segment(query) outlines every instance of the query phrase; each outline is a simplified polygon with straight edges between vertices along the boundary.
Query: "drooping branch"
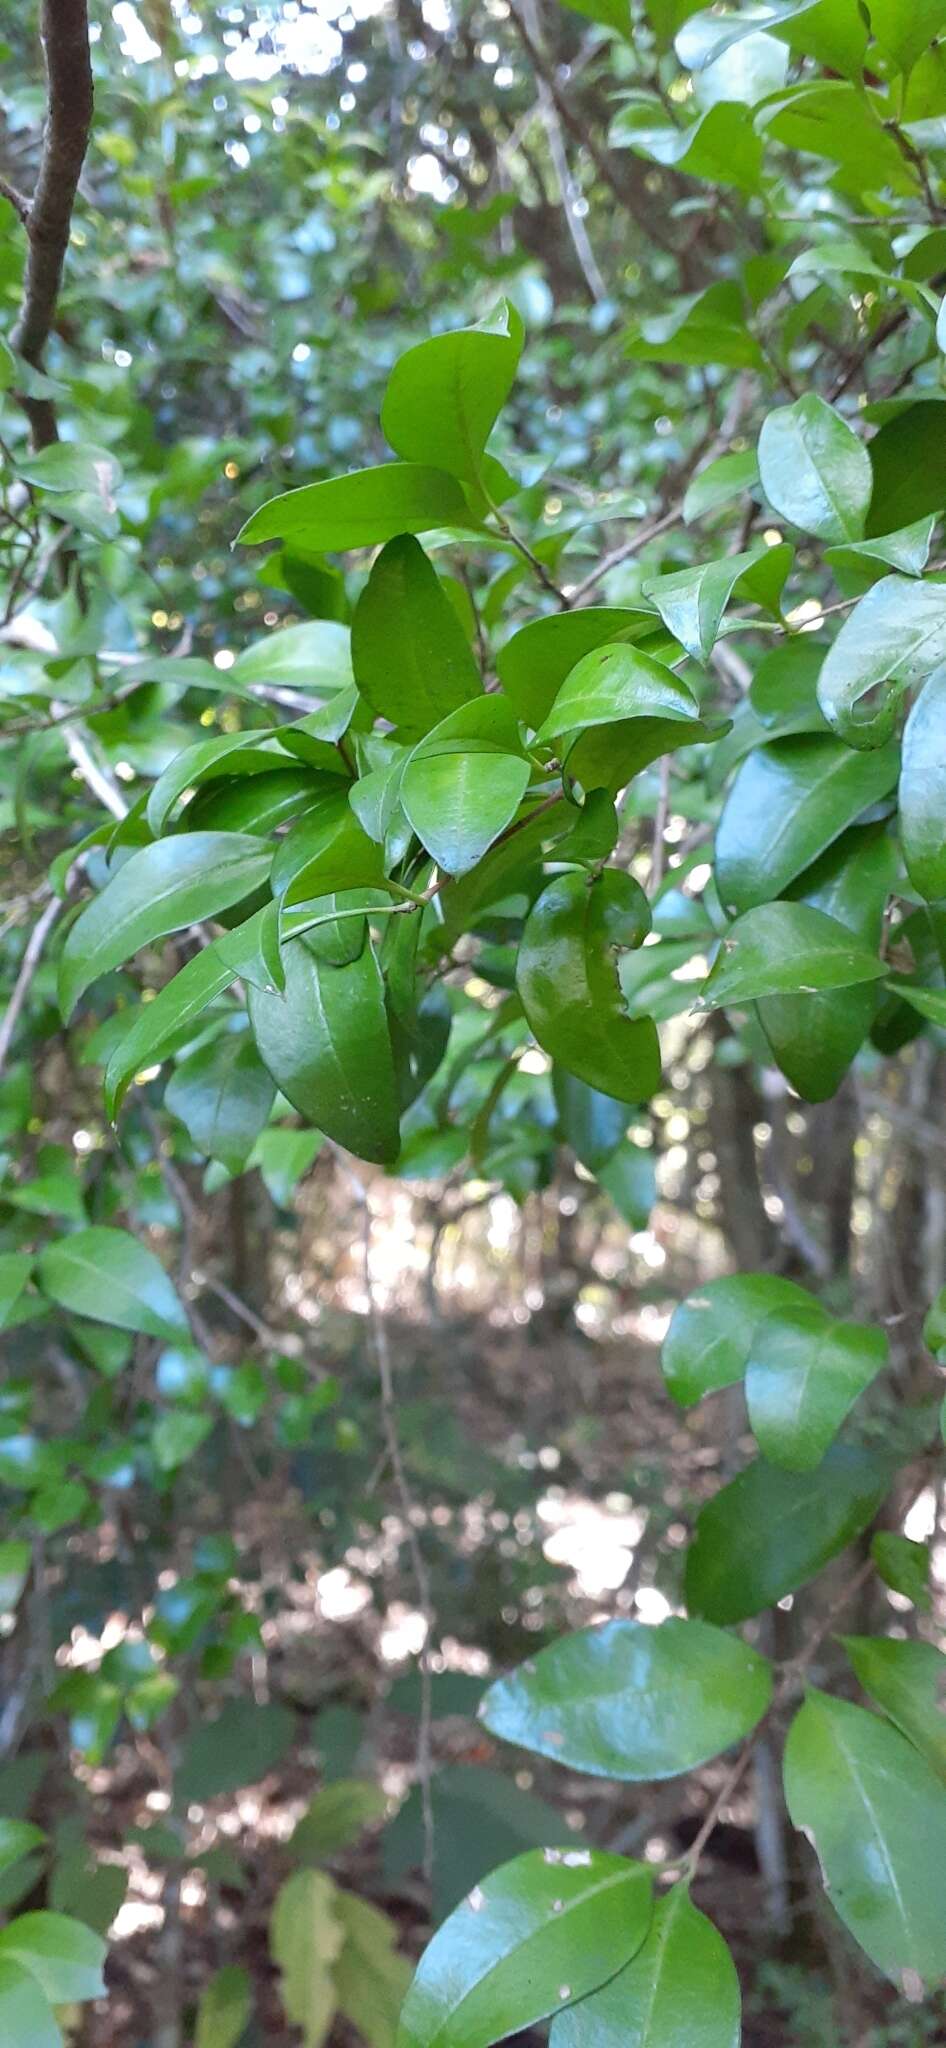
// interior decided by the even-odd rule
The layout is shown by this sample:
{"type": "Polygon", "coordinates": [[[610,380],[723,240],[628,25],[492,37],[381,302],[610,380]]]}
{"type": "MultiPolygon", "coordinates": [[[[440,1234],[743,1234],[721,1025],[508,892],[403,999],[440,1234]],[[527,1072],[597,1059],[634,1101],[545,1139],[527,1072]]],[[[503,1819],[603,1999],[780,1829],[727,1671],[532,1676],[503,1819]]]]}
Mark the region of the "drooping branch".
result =
{"type": "MultiPolygon", "coordinates": [[[[23,303],[10,338],[11,345],[33,369],[41,369],[56,309],[77,189],[90,135],[93,109],[93,86],[89,39],[87,0],[42,0],[41,28],[47,77],[47,113],[39,175],[24,217],[28,246],[23,303]]],[[[41,448],[58,438],[54,408],[49,400],[22,393],[20,401],[29,419],[34,445],[41,448]]]]}

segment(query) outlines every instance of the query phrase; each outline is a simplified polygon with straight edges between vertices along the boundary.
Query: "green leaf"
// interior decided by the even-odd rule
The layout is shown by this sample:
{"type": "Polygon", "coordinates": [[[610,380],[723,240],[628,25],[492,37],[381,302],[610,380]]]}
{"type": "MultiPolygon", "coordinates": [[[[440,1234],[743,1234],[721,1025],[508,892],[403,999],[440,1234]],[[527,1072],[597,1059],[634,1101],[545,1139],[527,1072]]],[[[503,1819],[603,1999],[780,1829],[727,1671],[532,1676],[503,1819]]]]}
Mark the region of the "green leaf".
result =
{"type": "Polygon", "coordinates": [[[871,1540],[871,1558],[878,1575],[886,1585],[908,1599],[922,1611],[929,1611],[932,1603],[928,1584],[931,1566],[930,1550],[926,1544],[914,1541],[899,1532],[880,1529],[871,1540]]]}
{"type": "Polygon", "coordinates": [[[114,1120],[132,1078],[159,1060],[177,1035],[185,1030],[232,982],[238,970],[224,958],[222,941],[216,940],[196,955],[166,983],[150,1003],[140,1005],[130,1013],[128,1025],[109,1058],[104,1085],[106,1111],[114,1120]]]}
{"type": "Polygon", "coordinates": [[[292,540],[311,550],[343,551],[373,546],[404,533],[420,533],[447,525],[469,526],[472,520],[459,483],[442,468],[406,462],[377,466],[298,488],[270,500],[251,515],[236,537],[241,544],[274,539],[292,540]]]}
{"type": "Polygon", "coordinates": [[[611,1200],[623,1220],[632,1231],[645,1229],[657,1199],[654,1150],[627,1140],[623,1141],[604,1166],[597,1170],[598,1183],[611,1200]]]}
{"type": "Polygon", "coordinates": [[[48,1245],[38,1257],[38,1279],[43,1292],[64,1309],[95,1321],[169,1340],[190,1335],[186,1313],[164,1269],[154,1254],[125,1231],[104,1226],[92,1226],[69,1234],[48,1245]]]}
{"type": "Polygon", "coordinates": [[[175,1775],[175,1796],[183,1805],[217,1799],[260,1781],[283,1760],[293,1741],[295,1726],[294,1715],[282,1705],[234,1699],[226,1703],[216,1717],[202,1721],[187,1737],[175,1775]]]}
{"type": "Polygon", "coordinates": [[[251,988],[248,995],[250,1020],[260,1055],[278,1088],[301,1114],[326,1135],[363,1158],[392,1164],[399,1150],[397,1087],[380,970],[369,943],[355,962],[335,967],[314,958],[302,940],[294,940],[284,950],[286,981],[284,996],[251,988]]]}
{"type": "Polygon", "coordinates": [[[59,979],[60,1004],[66,1022],[84,991],[99,977],[124,963],[132,954],[161,937],[229,909],[258,888],[268,875],[272,855],[253,836],[234,833],[190,833],[159,840],[132,855],[81,913],[69,932],[60,958],[59,979]]]}
{"type": "Polygon", "coordinates": [[[493,1872],[445,1922],[426,1949],[403,2005],[397,2039],[398,2048],[486,2048],[594,1990],[628,1961],[645,1939],[652,1915],[650,1874],[644,1867],[613,1855],[587,1850],[530,1851],[493,1872]]]}
{"type": "Polygon", "coordinates": [[[174,756],[150,790],[146,810],[147,819],[154,837],[160,837],[169,816],[181,795],[210,781],[236,773],[240,775],[263,773],[278,768],[281,758],[280,748],[269,741],[268,733],[251,731],[203,739],[174,756]]]}
{"type": "Polygon", "coordinates": [[[473,868],[515,816],[529,783],[530,768],[522,753],[515,714],[502,695],[481,696],[443,719],[414,749],[405,766],[401,783],[400,799],[408,821],[439,868],[459,876],[473,868]]]}
{"type": "Polygon", "coordinates": [[[325,1787],[317,1794],[296,1826],[290,1839],[290,1853],[301,1860],[317,1862],[334,1856],[359,1838],[366,1828],[381,1819],[387,1811],[387,1798],[379,1786],[366,1779],[342,1778],[325,1787]]]}
{"type": "Polygon", "coordinates": [[[761,1612],[812,1578],[867,1527],[882,1502],[890,1481],[889,1470],[880,1458],[856,1446],[835,1445],[812,1473],[787,1472],[759,1458],[748,1466],[701,1509],[686,1564],[686,1595],[689,1608],[723,1628],[761,1612]]]}
{"type": "Polygon", "coordinates": [[[755,111],[755,126],[764,139],[779,142],[789,149],[837,164],[845,184],[858,192],[888,186],[896,193],[914,197],[917,191],[917,176],[878,117],[868,94],[858,85],[842,80],[802,82],[771,96],[755,111]]]}
{"type": "MultiPolygon", "coordinates": [[[[507,1774],[478,1765],[455,1764],[444,1767],[434,1774],[431,1789],[434,1829],[433,1918],[437,1924],[498,1864],[528,1848],[543,1848],[557,1844],[563,1831],[559,1813],[534,1793],[521,1788],[507,1774]]],[[[383,1871],[389,1882],[422,1867],[425,1850],[424,1816],[419,1788],[415,1786],[383,1833],[383,1871]]],[[[580,1835],[573,1846],[581,1846],[580,1835]]]]}
{"type": "Polygon", "coordinates": [[[763,1456],[789,1471],[804,1472],[818,1467],[852,1405],[887,1363],[889,1345],[881,1329],[829,1319],[818,1305],[807,1307],[784,1307],[770,1315],[754,1330],[746,1372],[746,1391],[749,1419],[763,1456]]]}
{"type": "Polygon", "coordinates": [[[254,1145],[269,1116],[275,1093],[273,1081],[263,1066],[252,1040],[245,1034],[227,1033],[197,1050],[178,1066],[164,1094],[165,1107],[183,1123],[196,1149],[221,1162],[232,1175],[243,1171],[254,1145]]]}
{"type": "Polygon", "coordinates": [[[793,403],[770,412],[762,425],[758,448],[759,471],[763,489],[774,511],[805,531],[830,542],[857,541],[863,535],[872,489],[872,470],[868,450],[844,419],[817,394],[809,392],[793,403]]]}
{"type": "Polygon", "coordinates": [[[803,903],[774,902],[751,909],[733,923],[723,939],[713,966],[700,992],[699,1007],[735,1006],[777,994],[811,994],[881,978],[885,972],[884,963],[852,939],[850,932],[834,918],[803,903]]]}
{"type": "Polygon", "coordinates": [[[902,1735],[859,1706],[812,1691],[791,1726],[785,1752],[785,1791],[792,1822],[814,1842],[832,1906],[874,1963],[907,1997],[916,2000],[946,1973],[946,1924],[942,1911],[942,1873],[946,1865],[946,1789],[902,1735]]]}
{"type": "MultiPolygon", "coordinates": [[[[746,301],[737,283],[727,281],[713,284],[698,295],[675,299],[668,313],[646,318],[629,330],[625,344],[626,354],[638,359],[694,365],[719,364],[736,368],[761,369],[765,363],[760,346],[748,324],[746,301]]],[[[617,141],[618,129],[611,131],[617,141]]]]}
{"type": "Polygon", "coordinates": [[[639,946],[650,927],[650,911],[639,885],[624,871],[607,869],[594,881],[577,871],[558,876],[544,889],[527,919],[517,960],[517,988],[531,1029],[540,1046],[577,1078],[625,1103],[647,1100],[660,1084],[660,1056],[656,1030],[650,1018],[628,1018],[611,957],[612,947],[639,946]]]}
{"type": "Polygon", "coordinates": [[[226,684],[248,689],[257,684],[305,689],[315,694],[340,691],[352,683],[353,676],[349,628],[335,620],[320,618],[274,631],[264,639],[242,649],[225,677],[226,684]]]}
{"type": "Polygon", "coordinates": [[[714,1278],[686,1297],[675,1309],[662,1346],[661,1363],[665,1382],[672,1398],[684,1407],[742,1379],[756,1331],[766,1318],[781,1309],[808,1308],[812,1298],[795,1283],[772,1274],[735,1274],[714,1278]]]}
{"type": "Polygon", "coordinates": [[[750,753],[737,772],[717,826],[715,872],[721,901],[728,914],[737,915],[778,897],[862,812],[885,796],[896,784],[900,754],[894,742],[863,755],[829,736],[800,735],[779,739],[750,753]]]}
{"type": "Polygon", "coordinates": [[[874,481],[868,532],[877,536],[904,527],[926,515],[940,516],[946,503],[946,418],[942,399],[929,397],[911,404],[884,423],[872,441],[870,450],[874,481]]]}
{"type": "Polygon", "coordinates": [[[517,630],[499,651],[495,662],[500,681],[518,716],[535,732],[546,718],[564,681],[585,655],[603,645],[638,639],[653,632],[658,622],[652,607],[587,607],[538,618],[517,630]]]}
{"type": "Polygon", "coordinates": [[[424,734],[451,712],[482,693],[482,680],[455,610],[420,544],[407,534],[389,542],[376,559],[355,609],[352,626],[352,658],[359,691],[374,712],[408,734],[424,734]]]}
{"type": "Polygon", "coordinates": [[[408,1961],[393,1950],[397,1932],[391,1920],[366,1900],[337,1889],[334,1902],[335,1916],[344,1933],[344,1945],[333,1970],[338,2008],[370,2048],[394,2048],[398,2017],[412,1973],[408,1961]]]}
{"type": "Polygon", "coordinates": [[[692,693],[667,666],[630,645],[605,645],[590,652],[570,671],[537,735],[538,742],[547,742],[571,731],[628,720],[650,718],[688,723],[699,719],[699,707],[692,693]]]}
{"type": "Polygon", "coordinates": [[[51,444],[29,454],[24,453],[17,460],[17,472],[26,482],[51,492],[88,494],[113,509],[113,489],[121,478],[121,469],[114,455],[105,449],[94,445],[57,440],[51,444]]]}
{"type": "Polygon", "coordinates": [[[0,1331],[4,1328],[9,1315],[23,1291],[30,1276],[33,1262],[31,1255],[27,1253],[7,1252],[0,1254],[0,1331]]]}
{"type": "Polygon", "coordinates": [[[888,1637],[842,1636],[844,1650],[862,1687],[910,1742],[921,1752],[940,1778],[946,1780],[946,1656],[929,1642],[914,1640],[895,1640],[888,1637]]]}
{"type": "Polygon", "coordinates": [[[737,554],[644,581],[644,594],[652,600],[667,628],[695,660],[707,660],[717,639],[723,613],[733,596],[754,601],[772,614],[777,614],[779,597],[792,562],[793,550],[787,542],[760,551],[737,554]]]}
{"type": "Polygon", "coordinates": [[[596,1175],[616,1151],[624,1137],[628,1119],[624,1105],[557,1066],[553,1071],[553,1087],[557,1111],[565,1140],[588,1171],[596,1175]]]}
{"type": "Polygon", "coordinates": [[[492,319],[477,327],[461,329],[429,338],[402,354],[391,373],[381,411],[381,428],[394,451],[412,463],[433,463],[466,482],[479,482],[487,439],[514,381],[523,342],[522,322],[508,301],[503,301],[492,319]]]}
{"type": "Polygon", "coordinates": [[[910,711],[904,730],[899,796],[900,828],[904,857],[911,882],[930,902],[946,896],[946,664],[929,677],[910,711]]]}
{"type": "Polygon", "coordinates": [[[817,697],[829,725],[851,746],[870,748],[882,746],[893,730],[899,703],[906,691],[919,685],[946,659],[946,582],[923,582],[895,575],[883,578],[869,590],[845,621],[822,666],[817,697]]]}
{"type": "Polygon", "coordinates": [[[337,1890],[330,1876],[318,1870],[306,1870],[295,1873],[283,1884],[275,1900],[270,1925],[270,1943],[273,1959],[279,1968],[282,1999],[288,2019],[302,2030],[303,2048],[320,2048],[328,2033],[338,2005],[332,1970],[344,1946],[345,1933],[336,1911],[337,1890]]]}
{"type": "Polygon", "coordinates": [[[762,162],[762,150],[747,109],[734,101],[717,103],[682,128],[667,119],[662,103],[649,95],[633,94],[615,118],[610,137],[612,147],[626,147],[664,167],[716,184],[733,185],[748,193],[758,189],[762,162]]]}
{"type": "Polygon", "coordinates": [[[896,71],[908,72],[931,43],[946,30],[946,0],[871,0],[870,11],[871,34],[885,57],[896,71]]]}
{"type": "Polygon", "coordinates": [[[214,1420],[212,1414],[190,1412],[183,1409],[176,1409],[159,1417],[152,1432],[152,1448],[156,1467],[161,1474],[174,1472],[191,1459],[210,1435],[214,1420]]]}
{"type": "Polygon", "coordinates": [[[614,1620],[562,1638],[487,1690],[478,1714],[493,1735],[581,1772],[630,1782],[662,1779],[686,1773],[740,1741],[764,1714],[772,1693],[770,1666],[744,1643],[700,1622],[673,1618],[653,1627],[630,1620],[614,1620]]]}
{"type": "MultiPolygon", "coordinates": [[[[871,982],[832,994],[770,997],[759,1003],[759,1020],[777,1063],[796,1091],[806,1101],[822,1101],[833,1095],[872,1025],[878,1006],[878,984],[871,982]]],[[[885,831],[868,826],[849,829],[792,887],[794,896],[838,920],[871,950],[879,949],[889,893],[896,885],[898,863],[895,842],[885,831]]]]}
{"type": "Polygon", "coordinates": [[[30,1973],[52,2004],[66,2004],[101,1997],[105,1990],[103,1967],[106,1950],[102,1939],[82,1923],[59,1913],[41,1911],[21,1914],[0,1931],[0,1960],[14,1962],[30,1973]]]}
{"type": "Polygon", "coordinates": [[[727,1945],[712,1922],[691,1904],[685,1885],[677,1884],[656,1903],[648,1936],[634,1958],[603,1987],[555,2017],[550,2036],[550,2048],[739,2048],[741,2003],[738,1976],[727,1945]]]}
{"type": "Polygon", "coordinates": [[[689,525],[737,499],[741,499],[749,493],[759,477],[758,459],[754,448],[719,456],[697,472],[686,491],[683,502],[683,518],[689,525]]]}
{"type": "Polygon", "coordinates": [[[272,864],[271,885],[275,896],[284,898],[286,908],[338,891],[376,885],[384,878],[383,850],[364,830],[351,809],[346,790],[324,796],[292,825],[280,844],[272,864]]]}
{"type": "Polygon", "coordinates": [[[3,1956],[0,1960],[0,2048],[23,2048],[27,2042],[30,2048],[63,2048],[63,2037],[49,2004],[35,1978],[13,1961],[3,1956]]]}
{"type": "Polygon", "coordinates": [[[248,1972],[240,1966],[230,1965],[218,1970],[203,1989],[198,2008],[194,2048],[237,2048],[252,2014],[252,1988],[248,1972]]]}
{"type": "Polygon", "coordinates": [[[921,575],[928,562],[932,537],[936,522],[932,516],[927,516],[895,532],[874,538],[825,549],[825,561],[830,566],[838,586],[844,594],[857,595],[878,580],[888,567],[916,578],[921,575]]]}
{"type": "Polygon", "coordinates": [[[16,1819],[1,1819],[0,1824],[0,1870],[4,1870],[18,1862],[25,1856],[45,1843],[46,1837],[42,1829],[29,1822],[16,1819]]]}

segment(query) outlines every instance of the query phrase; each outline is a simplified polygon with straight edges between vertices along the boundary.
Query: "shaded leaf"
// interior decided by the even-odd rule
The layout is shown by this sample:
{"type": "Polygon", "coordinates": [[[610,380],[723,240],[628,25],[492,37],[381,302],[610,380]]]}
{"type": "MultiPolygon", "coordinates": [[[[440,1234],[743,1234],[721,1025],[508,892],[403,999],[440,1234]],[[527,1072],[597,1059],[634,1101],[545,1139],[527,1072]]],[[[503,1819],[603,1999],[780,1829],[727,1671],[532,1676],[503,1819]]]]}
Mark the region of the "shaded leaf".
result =
{"type": "Polygon", "coordinates": [[[835,1445],[813,1473],[786,1472],[760,1458],[748,1466],[701,1509],[686,1564],[686,1596],[691,1610],[724,1628],[762,1611],[807,1582],[866,1528],[883,1500],[890,1482],[889,1469],[880,1457],[853,1445],[835,1445]]]}
{"type": "Polygon", "coordinates": [[[38,1279],[43,1292],[63,1308],[96,1321],[170,1340],[191,1334],[185,1311],[164,1269],[154,1254],[125,1231],[104,1226],[94,1226],[68,1234],[43,1249],[38,1261],[38,1279]]]}
{"type": "Polygon", "coordinates": [[[561,875],[544,889],[527,920],[517,960],[517,988],[531,1028],[539,1044],[572,1075],[628,1104],[646,1100],[659,1085],[660,1063],[656,1030],[649,1018],[631,1019],[626,1015],[611,956],[611,948],[640,945],[650,925],[650,912],[639,885],[624,871],[605,870],[596,881],[576,872],[561,875]]]}

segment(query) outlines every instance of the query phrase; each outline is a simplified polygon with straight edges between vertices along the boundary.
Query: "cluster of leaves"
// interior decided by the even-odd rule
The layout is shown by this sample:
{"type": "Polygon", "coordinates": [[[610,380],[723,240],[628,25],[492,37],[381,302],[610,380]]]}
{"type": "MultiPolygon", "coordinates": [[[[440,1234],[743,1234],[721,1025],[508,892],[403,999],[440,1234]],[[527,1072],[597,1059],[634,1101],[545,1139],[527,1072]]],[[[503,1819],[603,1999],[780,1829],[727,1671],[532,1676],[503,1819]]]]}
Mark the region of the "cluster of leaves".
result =
{"type": "MultiPolygon", "coordinates": [[[[324,1141],[405,1177],[467,1174],[522,1198],[549,1178],[563,1139],[632,1225],[648,1215],[654,1184],[641,1121],[662,1084],[660,1025],[718,1010],[736,1057],[774,1067],[806,1104],[833,1098],[856,1059],[876,1061],[946,1027],[946,582],[935,544],[945,505],[942,282],[946,7],[798,0],[760,20],[655,0],[637,37],[611,2],[587,8],[625,92],[608,144],[674,178],[681,218],[740,208],[723,274],[679,292],[622,334],[643,391],[699,387],[708,431],[655,482],[654,517],[606,554],[593,537],[621,503],[546,515],[547,488],[515,473],[515,435],[489,447],[519,371],[524,325],[511,296],[480,321],[415,340],[390,368],[379,414],[389,458],[249,504],[239,542],[267,547],[257,578],[294,616],[220,666],[190,652],[106,650],[124,554],[168,503],[180,530],[209,471],[199,454],[142,498],[146,432],[125,483],[90,390],[70,439],[9,455],[9,482],[74,566],[11,659],[6,688],[47,762],[68,759],[109,815],[76,814],[48,877],[61,1015],[132,1149],[168,1062],[159,1130],[180,1134],[217,1186],[256,1167],[285,1201],[324,1141]],[[95,548],[101,604],[82,590],[95,548]],[[144,987],[123,971],[144,952],[144,987]],[[665,860],[670,811],[683,828],[665,860]]],[[[865,1533],[892,1495],[919,1488],[941,1447],[935,1377],[892,1426],[885,1333],[841,1318],[788,1278],[746,1272],[714,1282],[680,1305],[663,1349],[668,1392],[684,1404],[741,1382],[758,1455],[702,1508],[684,1566],[687,1619],[613,1623],[553,1645],[488,1691],[482,1716],[493,1735],[574,1769],[632,1782],[684,1775],[718,1756],[791,1707],[783,1774],[790,1817],[815,1841],[832,1904],[871,1960],[912,1999],[946,1975],[940,1896],[946,1856],[941,1654],[930,1643],[853,1635],[844,1642],[853,1677],[880,1712],[816,1689],[797,1707],[800,1668],[773,1669],[735,1630],[796,1593],[865,1533]]],[[[218,1412],[252,1423],[274,1389],[258,1368],[214,1366],[181,1291],[107,1201],[90,1214],[54,1147],[7,1189],[0,1313],[9,1330],[49,1322],[91,1353],[106,1382],[73,1434],[45,1441],[31,1427],[33,1389],[21,1379],[6,1388],[0,1476],[19,1498],[24,1529],[3,1550],[12,1603],[27,1579],[30,1536],[95,1517],[94,1488],[137,1472],[158,1488],[202,1449],[218,1412]],[[131,1354],[121,1334],[156,1339],[158,1406],[129,1447],[109,1392],[131,1354]]],[[[544,1843],[488,1874],[436,1933],[403,2005],[401,2048],[481,2048],[551,2014],[556,2048],[630,2039],[664,2048],[675,2026],[723,2048],[739,2038],[739,1989],[721,1937],[688,1900],[698,1848],[654,1903],[652,1868],[594,1849],[544,1843]]],[[[272,1938],[287,2010],[316,2044],[340,2011],[374,2042],[389,2039],[402,1978],[384,1923],[322,1869],[317,1811],[277,1904],[272,1938]]],[[[150,1640],[65,1681],[54,1698],[89,1757],[102,1754],[122,1715],[148,1728],[178,1689],[163,1660],[222,1677],[257,1633],[228,1582],[233,1559],[214,1546],[157,1604],[150,1640]]],[[[924,1607],[929,1557],[893,1530],[874,1537],[879,1581],[924,1607]]],[[[302,1434],[334,1399],[279,1360],[271,1380],[302,1434]]],[[[211,1989],[202,2042],[239,2038],[247,1987],[231,1975],[211,1989]]],[[[32,576],[37,541],[9,540],[18,585],[32,576]]],[[[944,1352],[941,1304],[925,1329],[934,1359],[944,1352]]],[[[132,641],[144,607],[138,586],[120,630],[132,641]]],[[[166,203],[187,203],[182,160],[166,203]]],[[[164,309],[148,301],[159,355],[164,309]]],[[[29,383],[11,352],[8,387],[29,383]]],[[[233,587],[252,587],[241,551],[233,587]]]]}

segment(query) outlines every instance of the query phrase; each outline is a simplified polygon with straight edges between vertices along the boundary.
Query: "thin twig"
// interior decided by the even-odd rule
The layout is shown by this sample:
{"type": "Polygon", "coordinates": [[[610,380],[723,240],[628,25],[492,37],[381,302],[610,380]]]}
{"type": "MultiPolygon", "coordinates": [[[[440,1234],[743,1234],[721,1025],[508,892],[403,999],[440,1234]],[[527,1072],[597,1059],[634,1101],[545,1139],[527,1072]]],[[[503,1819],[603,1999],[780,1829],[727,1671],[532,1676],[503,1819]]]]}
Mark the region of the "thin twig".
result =
{"type": "Polygon", "coordinates": [[[0,1024],[0,1074],[5,1067],[18,1021],[27,999],[30,988],[40,963],[48,935],[64,906],[59,897],[51,897],[29,936],[8,1006],[0,1024]]]}

